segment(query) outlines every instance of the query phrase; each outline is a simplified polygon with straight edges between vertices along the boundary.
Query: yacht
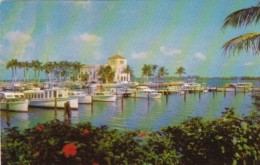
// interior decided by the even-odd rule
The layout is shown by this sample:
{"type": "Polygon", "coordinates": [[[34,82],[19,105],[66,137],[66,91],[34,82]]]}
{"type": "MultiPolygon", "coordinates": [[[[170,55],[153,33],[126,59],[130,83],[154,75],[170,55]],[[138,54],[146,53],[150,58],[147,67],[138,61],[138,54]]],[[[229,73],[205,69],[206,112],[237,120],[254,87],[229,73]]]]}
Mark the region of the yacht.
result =
{"type": "Polygon", "coordinates": [[[68,101],[70,102],[70,105],[71,109],[78,109],[78,99],[76,98],[70,98],[68,94],[68,90],[60,88],[53,88],[51,89],[47,89],[41,90],[37,89],[33,90],[27,90],[23,92],[24,96],[29,100],[29,106],[35,107],[50,108],[64,108],[64,104],[68,101]]]}
{"type": "Polygon", "coordinates": [[[97,90],[95,91],[94,92],[92,96],[92,100],[94,101],[98,101],[111,102],[116,101],[116,97],[117,99],[116,95],[108,91],[97,90]]]}
{"type": "Polygon", "coordinates": [[[2,110],[19,111],[27,112],[28,110],[28,100],[26,99],[25,98],[23,93],[13,92],[0,92],[0,109],[2,110]]]}
{"type": "Polygon", "coordinates": [[[70,98],[74,98],[78,99],[78,103],[81,104],[87,104],[92,102],[92,96],[85,93],[86,92],[78,91],[69,91],[68,94],[70,98]]]}
{"type": "Polygon", "coordinates": [[[116,95],[118,97],[128,97],[132,95],[130,94],[134,91],[130,88],[110,88],[111,93],[116,95]]]}
{"type": "Polygon", "coordinates": [[[240,82],[242,83],[229,83],[225,85],[226,86],[222,88],[218,88],[218,91],[225,92],[249,92],[253,90],[253,83],[243,82],[244,83],[240,82]]]}
{"type": "Polygon", "coordinates": [[[201,84],[193,82],[194,81],[189,81],[191,82],[186,82],[181,86],[181,90],[185,91],[186,92],[192,93],[193,92],[200,92],[204,91],[204,89],[201,84]]]}
{"type": "Polygon", "coordinates": [[[138,98],[161,98],[162,94],[162,93],[157,92],[157,91],[146,86],[138,86],[137,88],[136,86],[136,91],[134,91],[131,95],[131,97],[138,98]]]}

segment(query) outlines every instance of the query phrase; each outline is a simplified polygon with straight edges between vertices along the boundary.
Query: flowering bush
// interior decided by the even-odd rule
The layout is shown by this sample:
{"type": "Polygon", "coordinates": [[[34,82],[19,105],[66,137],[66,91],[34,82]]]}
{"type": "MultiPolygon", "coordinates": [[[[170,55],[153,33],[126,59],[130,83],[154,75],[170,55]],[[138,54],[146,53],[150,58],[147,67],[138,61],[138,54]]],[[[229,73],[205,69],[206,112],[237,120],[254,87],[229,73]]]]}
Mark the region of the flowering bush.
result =
{"type": "Polygon", "coordinates": [[[21,131],[14,127],[5,130],[1,140],[2,148],[2,164],[75,164],[84,165],[123,164],[216,164],[255,164],[259,163],[260,155],[260,118],[256,115],[248,116],[240,118],[236,117],[232,110],[229,110],[220,118],[209,121],[206,121],[199,117],[191,118],[176,126],[170,126],[154,132],[149,132],[137,130],[120,132],[114,129],[110,129],[106,126],[95,127],[88,123],[80,123],[72,126],[57,120],[52,121],[38,125],[32,128],[21,131]]]}

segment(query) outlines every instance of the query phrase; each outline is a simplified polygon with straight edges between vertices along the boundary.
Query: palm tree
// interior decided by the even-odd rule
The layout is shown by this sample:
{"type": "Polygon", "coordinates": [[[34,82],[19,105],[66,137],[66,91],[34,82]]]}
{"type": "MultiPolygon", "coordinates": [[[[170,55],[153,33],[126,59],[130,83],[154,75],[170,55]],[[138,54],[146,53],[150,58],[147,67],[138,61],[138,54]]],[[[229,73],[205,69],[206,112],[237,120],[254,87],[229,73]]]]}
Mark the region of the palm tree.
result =
{"type": "Polygon", "coordinates": [[[98,69],[98,73],[97,73],[103,83],[104,82],[106,81],[105,78],[106,80],[105,71],[105,67],[104,66],[100,66],[99,71],[98,69]]]}
{"type": "Polygon", "coordinates": [[[150,66],[152,71],[152,75],[154,76],[154,82],[155,80],[155,72],[158,66],[159,65],[153,64],[150,66]]]}
{"type": "Polygon", "coordinates": [[[167,74],[168,76],[168,72],[166,68],[162,66],[163,67],[159,67],[157,75],[158,78],[164,78],[167,74]]]}
{"type": "Polygon", "coordinates": [[[147,80],[149,79],[149,78],[152,74],[151,65],[144,64],[144,66],[142,68],[142,76],[146,76],[147,80]]]}
{"type": "Polygon", "coordinates": [[[39,82],[40,78],[41,64],[43,63],[39,62],[39,60],[33,60],[32,62],[32,66],[34,70],[34,78],[36,82],[38,80],[39,82]],[[37,76],[36,74],[37,72],[37,76]]]}
{"type": "MultiPolygon", "coordinates": [[[[234,38],[230,40],[223,45],[224,53],[227,54],[232,54],[237,53],[243,50],[247,52],[251,52],[255,55],[260,55],[260,33],[258,32],[254,32],[252,33],[244,34],[240,36],[234,38]]],[[[230,25],[236,28],[239,27],[246,27],[251,24],[254,23],[258,23],[260,19],[260,3],[256,4],[258,5],[252,7],[239,10],[232,13],[226,17],[224,23],[223,28],[225,28],[230,25]]]]}
{"type": "Polygon", "coordinates": [[[51,81],[51,75],[54,69],[54,66],[52,62],[48,62],[44,63],[44,65],[42,67],[42,68],[44,71],[46,75],[47,78],[48,76],[48,80],[51,81]]]}
{"type": "Polygon", "coordinates": [[[32,66],[31,63],[30,63],[26,61],[23,63],[23,64],[25,76],[25,81],[28,81],[29,72],[29,68],[32,66]]]}
{"type": "Polygon", "coordinates": [[[6,67],[7,69],[11,68],[12,70],[12,82],[14,82],[14,74],[13,61],[11,60],[12,61],[8,61],[6,65],[6,67]]]}
{"type": "Polygon", "coordinates": [[[180,76],[180,80],[181,82],[181,78],[182,74],[186,74],[185,69],[185,67],[184,69],[181,65],[181,67],[177,68],[177,70],[178,71],[174,72],[180,76]]]}
{"type": "Polygon", "coordinates": [[[127,65],[127,67],[123,69],[123,72],[127,74],[127,81],[130,80],[131,80],[131,76],[133,73],[133,71],[129,65],[127,65]],[[130,74],[130,78],[129,76],[130,74]]]}
{"type": "Polygon", "coordinates": [[[12,82],[16,82],[16,69],[18,62],[16,59],[11,59],[13,60],[8,61],[6,65],[7,70],[8,69],[11,68],[12,70],[12,82]]]}
{"type": "Polygon", "coordinates": [[[99,75],[102,82],[105,83],[112,82],[114,79],[115,73],[111,67],[112,66],[100,66],[100,67],[98,71],[98,75],[99,75]]]}
{"type": "Polygon", "coordinates": [[[106,82],[106,83],[109,82],[113,82],[115,75],[115,70],[114,72],[111,66],[106,66],[105,68],[106,82]]]}
{"type": "Polygon", "coordinates": [[[75,61],[77,62],[73,62],[72,65],[76,79],[78,78],[78,74],[80,73],[80,70],[82,66],[81,62],[75,61]]]}
{"type": "Polygon", "coordinates": [[[25,71],[24,62],[19,62],[18,60],[17,65],[18,68],[23,68],[24,73],[24,77],[23,75],[24,78],[24,82],[25,80],[25,71]]]}

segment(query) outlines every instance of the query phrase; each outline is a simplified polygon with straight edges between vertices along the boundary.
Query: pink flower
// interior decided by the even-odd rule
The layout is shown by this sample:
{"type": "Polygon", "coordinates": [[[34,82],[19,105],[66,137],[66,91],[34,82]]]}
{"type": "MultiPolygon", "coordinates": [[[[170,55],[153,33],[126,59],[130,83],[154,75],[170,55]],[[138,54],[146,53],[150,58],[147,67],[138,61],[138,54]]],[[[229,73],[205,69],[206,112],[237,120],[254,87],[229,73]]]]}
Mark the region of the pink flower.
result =
{"type": "Polygon", "coordinates": [[[71,156],[75,156],[77,153],[77,146],[73,143],[69,143],[71,144],[67,144],[63,147],[62,151],[67,158],[71,156]]]}

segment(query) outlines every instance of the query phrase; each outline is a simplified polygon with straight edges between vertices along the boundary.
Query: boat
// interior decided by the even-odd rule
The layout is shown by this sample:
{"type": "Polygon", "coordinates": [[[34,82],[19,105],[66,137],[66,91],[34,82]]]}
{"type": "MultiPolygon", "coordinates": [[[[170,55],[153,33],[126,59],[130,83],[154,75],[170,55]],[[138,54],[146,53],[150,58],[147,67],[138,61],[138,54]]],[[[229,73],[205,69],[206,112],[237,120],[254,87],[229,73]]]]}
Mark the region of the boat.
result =
{"type": "Polygon", "coordinates": [[[219,88],[218,87],[217,91],[224,92],[249,92],[253,90],[253,83],[245,82],[241,83],[243,82],[239,83],[229,83],[224,86],[225,87],[219,88]]]}
{"type": "Polygon", "coordinates": [[[92,102],[92,96],[85,93],[86,92],[78,91],[69,91],[68,94],[70,98],[74,98],[78,99],[78,103],[81,104],[87,104],[92,102]]]}
{"type": "Polygon", "coordinates": [[[50,89],[46,89],[42,90],[37,89],[33,90],[27,90],[23,92],[24,96],[29,100],[29,106],[35,107],[50,108],[64,108],[64,104],[69,101],[71,110],[72,109],[78,109],[78,99],[76,98],[70,98],[68,94],[68,90],[60,88],[54,88],[50,89]]]}
{"type": "Polygon", "coordinates": [[[159,90],[160,93],[166,93],[164,94],[174,93],[178,93],[180,90],[180,86],[167,86],[159,90]]]}
{"type": "Polygon", "coordinates": [[[110,88],[111,93],[116,95],[118,97],[128,97],[132,95],[130,94],[134,91],[130,88],[110,88]]]}
{"type": "Polygon", "coordinates": [[[116,97],[117,99],[116,95],[108,91],[96,90],[92,95],[92,100],[95,101],[111,102],[116,101],[116,97]]]}
{"type": "Polygon", "coordinates": [[[181,90],[183,90],[189,93],[198,92],[203,92],[204,89],[201,84],[197,83],[196,83],[192,81],[193,82],[186,82],[181,86],[181,90]]]}
{"type": "Polygon", "coordinates": [[[162,94],[162,93],[157,92],[157,91],[146,86],[138,86],[137,88],[136,86],[136,91],[134,91],[131,95],[131,97],[138,98],[161,98],[162,94]]]}
{"type": "Polygon", "coordinates": [[[18,111],[27,112],[28,110],[28,99],[25,99],[24,95],[23,93],[13,92],[0,92],[0,109],[3,110],[18,111]]]}

